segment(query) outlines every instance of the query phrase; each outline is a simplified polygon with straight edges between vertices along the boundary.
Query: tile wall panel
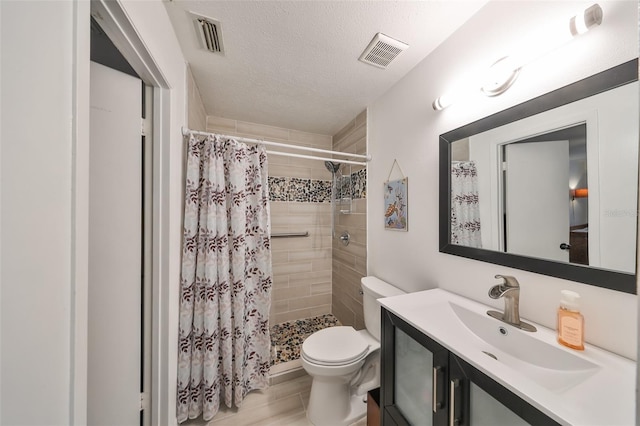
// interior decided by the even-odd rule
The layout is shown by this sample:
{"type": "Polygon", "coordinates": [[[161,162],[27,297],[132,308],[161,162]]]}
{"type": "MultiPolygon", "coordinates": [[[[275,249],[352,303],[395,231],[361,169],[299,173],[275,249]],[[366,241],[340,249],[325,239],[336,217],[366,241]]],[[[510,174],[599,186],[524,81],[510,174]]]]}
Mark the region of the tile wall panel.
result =
{"type": "MultiPolygon", "coordinates": [[[[366,175],[366,167],[360,166],[351,166],[350,172],[351,176],[348,191],[353,198],[349,214],[339,213],[340,206],[336,214],[336,234],[341,235],[343,231],[348,231],[351,237],[350,244],[346,247],[337,239],[333,241],[332,260],[332,313],[345,325],[351,325],[358,329],[365,329],[362,302],[362,296],[360,292],[360,279],[366,275],[367,250],[366,230],[366,192],[367,188],[366,175]]],[[[359,154],[366,154],[367,121],[367,114],[366,109],[333,136],[333,150],[359,154]]]]}

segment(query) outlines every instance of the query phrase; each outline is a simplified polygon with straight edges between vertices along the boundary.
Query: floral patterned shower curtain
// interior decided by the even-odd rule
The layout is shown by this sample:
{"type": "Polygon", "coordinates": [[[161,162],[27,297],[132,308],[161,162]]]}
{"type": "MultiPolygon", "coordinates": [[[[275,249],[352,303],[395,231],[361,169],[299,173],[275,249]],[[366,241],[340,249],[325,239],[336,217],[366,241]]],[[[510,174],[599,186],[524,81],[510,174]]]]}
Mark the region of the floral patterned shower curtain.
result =
{"type": "Polygon", "coordinates": [[[177,405],[178,422],[203,415],[204,420],[209,420],[217,413],[221,399],[229,407],[239,405],[250,390],[267,388],[270,359],[269,313],[272,276],[266,152],[263,146],[250,146],[222,136],[210,136],[202,141],[191,135],[188,142],[180,304],[177,405]]]}
{"type": "Polygon", "coordinates": [[[480,248],[482,247],[478,189],[476,164],[472,161],[453,161],[451,167],[451,244],[480,248]]]}

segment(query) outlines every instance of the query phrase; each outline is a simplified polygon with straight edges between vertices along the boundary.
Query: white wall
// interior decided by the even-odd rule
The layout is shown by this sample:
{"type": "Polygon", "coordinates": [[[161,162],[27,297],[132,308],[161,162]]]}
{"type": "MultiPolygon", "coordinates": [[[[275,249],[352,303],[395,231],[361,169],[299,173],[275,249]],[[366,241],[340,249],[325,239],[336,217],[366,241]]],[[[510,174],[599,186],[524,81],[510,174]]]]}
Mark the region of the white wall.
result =
{"type": "Polygon", "coordinates": [[[584,2],[490,2],[396,85],[369,108],[369,151],[373,158],[369,166],[369,185],[374,189],[381,186],[395,157],[410,180],[409,207],[409,233],[385,232],[382,225],[383,200],[381,191],[368,191],[369,227],[369,272],[408,291],[415,291],[439,287],[502,309],[501,301],[493,301],[487,297],[487,289],[496,282],[494,275],[498,273],[514,274],[522,285],[521,316],[554,329],[560,289],[571,289],[580,292],[586,323],[586,341],[632,358],[636,358],[637,329],[635,296],[445,254],[438,253],[438,136],[473,121],[632,59],[638,56],[637,7],[636,2],[599,2],[604,12],[603,25],[524,68],[514,86],[503,95],[493,98],[478,96],[439,112],[433,111],[431,102],[458,82],[466,80],[475,72],[483,69],[542,29],[541,37],[552,32],[547,26],[553,23],[564,27],[584,2]]]}
{"type": "MultiPolygon", "coordinates": [[[[89,40],[90,3],[83,0],[69,1],[1,1],[1,112],[0,183],[1,225],[0,374],[1,378],[0,423],[15,425],[55,425],[86,424],[86,264],[88,196],[89,40]]],[[[170,117],[159,124],[171,135],[161,152],[161,181],[167,186],[160,199],[156,200],[162,231],[167,238],[160,253],[163,278],[157,297],[160,302],[155,314],[160,316],[162,331],[155,342],[161,350],[156,354],[161,370],[158,380],[160,399],[156,424],[175,424],[176,360],[182,193],[182,140],[180,128],[186,121],[185,62],[161,0],[137,1],[121,0],[122,7],[170,86],[163,92],[171,108],[170,117]]]]}
{"type": "Polygon", "coordinates": [[[75,142],[77,124],[73,120],[77,96],[73,78],[75,53],[78,45],[73,43],[74,33],[77,29],[74,13],[78,5],[71,2],[24,2],[2,1],[1,6],[1,87],[2,91],[1,176],[1,292],[1,410],[0,424],[71,424],[75,415],[76,370],[73,361],[76,355],[76,343],[75,314],[76,292],[83,293],[83,289],[75,286],[84,278],[76,276],[76,240],[75,236],[77,189],[73,184],[73,174],[78,172],[73,154],[78,152],[75,142]]]}

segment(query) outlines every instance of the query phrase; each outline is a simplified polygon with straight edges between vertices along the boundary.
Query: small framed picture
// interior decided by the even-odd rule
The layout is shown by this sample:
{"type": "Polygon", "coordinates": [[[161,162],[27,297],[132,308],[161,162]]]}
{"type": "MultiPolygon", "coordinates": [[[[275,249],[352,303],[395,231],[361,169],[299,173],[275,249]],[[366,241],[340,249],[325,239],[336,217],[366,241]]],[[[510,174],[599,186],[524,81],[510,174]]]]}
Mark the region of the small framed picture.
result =
{"type": "Polygon", "coordinates": [[[384,182],[384,201],[385,205],[384,222],[385,229],[404,231],[408,231],[408,201],[407,197],[408,191],[408,177],[398,180],[384,182]]]}

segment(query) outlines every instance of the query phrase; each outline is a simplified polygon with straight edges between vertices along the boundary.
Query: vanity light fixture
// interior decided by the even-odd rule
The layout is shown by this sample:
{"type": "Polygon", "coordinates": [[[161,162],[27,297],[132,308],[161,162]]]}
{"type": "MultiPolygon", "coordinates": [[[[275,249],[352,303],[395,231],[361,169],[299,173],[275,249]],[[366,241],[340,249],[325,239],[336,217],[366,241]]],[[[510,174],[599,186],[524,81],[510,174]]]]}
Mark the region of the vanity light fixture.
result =
{"type": "Polygon", "coordinates": [[[594,4],[581,11],[569,20],[569,34],[566,39],[560,40],[553,46],[539,53],[534,57],[516,59],[515,57],[506,56],[500,59],[493,64],[482,79],[466,88],[457,90],[456,92],[446,93],[435,99],[432,104],[433,110],[441,110],[455,103],[466,95],[475,90],[479,86],[481,91],[487,96],[497,96],[503,93],[511,87],[517,78],[522,67],[541,56],[553,50],[573,38],[585,33],[593,27],[601,24],[603,16],[602,8],[598,4],[594,4]]]}
{"type": "Polygon", "coordinates": [[[570,31],[572,36],[575,37],[586,32],[594,26],[602,24],[603,15],[602,8],[596,3],[570,19],[570,31]]]}
{"type": "Polygon", "coordinates": [[[496,61],[489,69],[481,86],[481,91],[487,96],[491,97],[500,95],[510,88],[517,78],[521,69],[521,65],[516,63],[512,58],[507,56],[496,61]]]}

